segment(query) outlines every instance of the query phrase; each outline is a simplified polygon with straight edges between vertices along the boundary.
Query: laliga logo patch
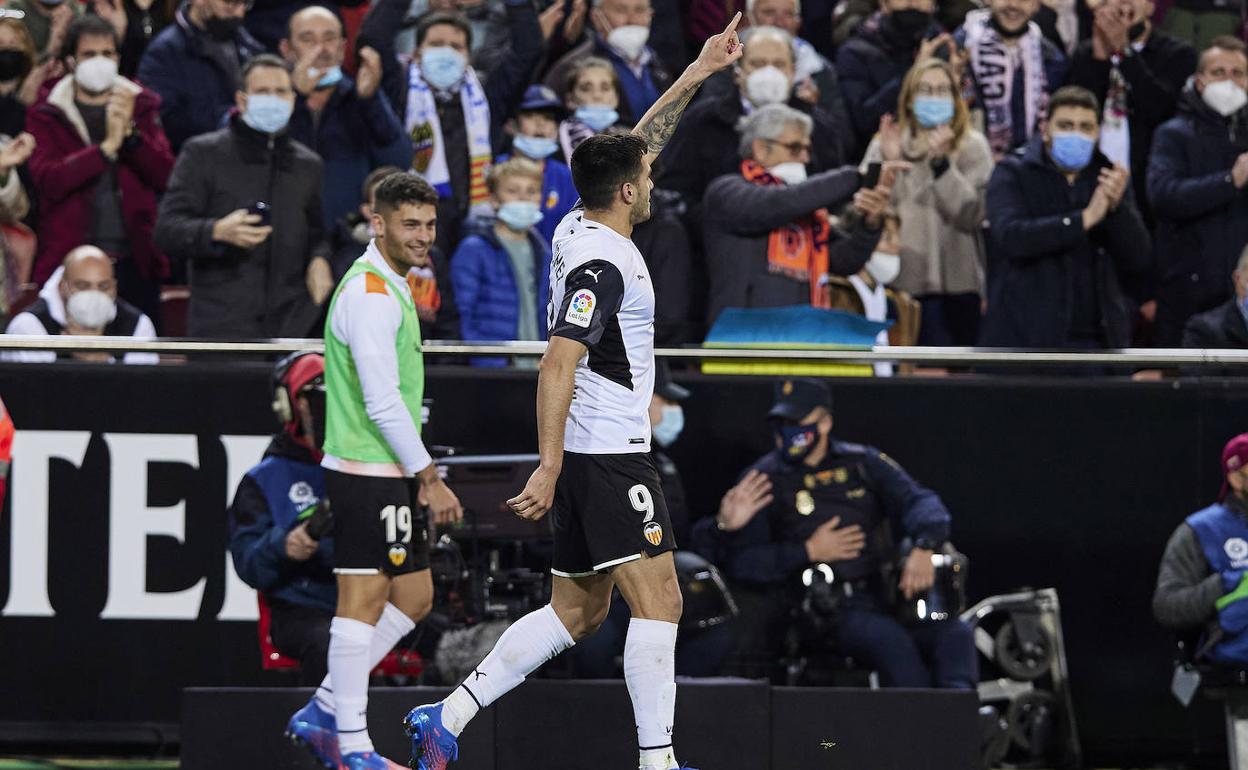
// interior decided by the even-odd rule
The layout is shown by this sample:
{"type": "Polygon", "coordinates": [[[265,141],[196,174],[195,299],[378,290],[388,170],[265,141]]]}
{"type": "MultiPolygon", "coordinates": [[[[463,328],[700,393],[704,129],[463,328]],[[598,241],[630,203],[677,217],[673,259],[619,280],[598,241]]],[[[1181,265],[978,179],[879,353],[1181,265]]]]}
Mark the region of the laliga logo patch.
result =
{"type": "Polygon", "coordinates": [[[291,502],[302,509],[317,503],[318,499],[313,489],[309,483],[305,481],[299,481],[292,485],[289,491],[288,495],[291,502]]]}
{"type": "Polygon", "coordinates": [[[1248,542],[1241,538],[1229,538],[1224,545],[1224,549],[1228,557],[1235,561],[1244,560],[1248,555],[1248,542]]]}
{"type": "Polygon", "coordinates": [[[585,289],[577,292],[570,303],[565,318],[566,322],[585,328],[589,328],[596,301],[596,296],[592,290],[585,289]]]}
{"type": "Polygon", "coordinates": [[[658,546],[661,544],[663,537],[663,531],[661,526],[656,522],[650,522],[644,527],[643,532],[644,537],[651,545],[658,546]]]}
{"type": "Polygon", "coordinates": [[[396,544],[391,546],[388,552],[388,558],[395,567],[399,567],[406,561],[407,555],[407,549],[401,545],[396,544]]]}

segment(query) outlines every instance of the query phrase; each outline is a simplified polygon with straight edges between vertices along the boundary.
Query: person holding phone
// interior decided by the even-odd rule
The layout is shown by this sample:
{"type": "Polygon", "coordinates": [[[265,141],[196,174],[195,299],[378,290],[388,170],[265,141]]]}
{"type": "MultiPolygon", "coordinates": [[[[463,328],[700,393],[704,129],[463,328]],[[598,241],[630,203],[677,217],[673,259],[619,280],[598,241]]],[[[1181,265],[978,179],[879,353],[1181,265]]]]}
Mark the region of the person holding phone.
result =
{"type": "Polygon", "coordinates": [[[865,155],[864,168],[873,162],[903,160],[912,163],[910,172],[898,178],[891,195],[901,222],[901,263],[891,285],[919,299],[923,308],[918,344],[945,346],[973,346],[978,339],[984,283],[983,252],[979,238],[985,210],[984,192],[994,164],[987,138],[970,126],[967,108],[950,65],[935,58],[918,61],[904,80],[895,116],[885,116],[865,155]]]}
{"type": "Polygon", "coordinates": [[[742,159],[738,172],[717,178],[709,185],[703,200],[703,227],[710,282],[708,324],[713,324],[723,310],[730,307],[771,307],[804,304],[829,308],[827,275],[853,275],[867,263],[876,245],[899,164],[889,164],[881,171],[877,187],[864,188],[857,170],[848,166],[807,176],[811,153],[812,119],[800,111],[778,103],[757,109],[742,121],[739,131],[742,159]],[[834,231],[829,223],[827,208],[839,208],[850,202],[863,219],[848,232],[834,231]]]}
{"type": "Polygon", "coordinates": [[[286,128],[294,107],[295,92],[285,61],[264,53],[249,61],[243,71],[243,89],[236,94],[237,111],[226,128],[190,140],[180,153],[157,217],[156,240],[169,255],[188,264],[191,293],[187,332],[194,337],[256,338],[309,336],[334,284],[325,240],[321,199],[322,162],[310,149],[289,137],[286,128]]]}

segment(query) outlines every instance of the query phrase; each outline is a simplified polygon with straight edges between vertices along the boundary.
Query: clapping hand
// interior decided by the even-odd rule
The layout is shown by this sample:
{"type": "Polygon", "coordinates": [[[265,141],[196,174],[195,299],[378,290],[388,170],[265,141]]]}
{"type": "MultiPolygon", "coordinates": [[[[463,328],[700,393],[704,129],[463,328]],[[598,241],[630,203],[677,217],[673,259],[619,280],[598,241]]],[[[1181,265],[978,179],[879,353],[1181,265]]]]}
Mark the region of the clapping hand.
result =
{"type": "Polygon", "coordinates": [[[932,129],[927,133],[928,155],[928,160],[936,160],[947,157],[953,151],[954,133],[949,124],[942,124],[932,129]]]}
{"type": "Polygon", "coordinates": [[[902,147],[902,138],[900,125],[891,114],[885,114],[880,120],[878,132],[880,152],[884,161],[895,161],[901,159],[902,147]]]}
{"type": "Polygon", "coordinates": [[[1098,187],[1104,190],[1109,210],[1116,210],[1126,191],[1130,178],[1128,170],[1120,164],[1116,164],[1111,168],[1102,168],[1099,174],[1098,187]]]}
{"type": "Polygon", "coordinates": [[[726,531],[737,531],[750,522],[758,512],[765,508],[773,502],[772,483],[768,476],[756,470],[751,470],[733,487],[722,498],[720,508],[716,518],[719,529],[726,531]]]}
{"type": "Polygon", "coordinates": [[[36,143],[32,135],[26,132],[22,132],[0,149],[0,178],[10,170],[25,163],[35,149],[36,143]]]}
{"type": "Polygon", "coordinates": [[[357,95],[363,99],[369,99],[377,92],[382,82],[383,72],[380,54],[371,47],[363,47],[358,52],[357,58],[356,87],[357,95]]]}

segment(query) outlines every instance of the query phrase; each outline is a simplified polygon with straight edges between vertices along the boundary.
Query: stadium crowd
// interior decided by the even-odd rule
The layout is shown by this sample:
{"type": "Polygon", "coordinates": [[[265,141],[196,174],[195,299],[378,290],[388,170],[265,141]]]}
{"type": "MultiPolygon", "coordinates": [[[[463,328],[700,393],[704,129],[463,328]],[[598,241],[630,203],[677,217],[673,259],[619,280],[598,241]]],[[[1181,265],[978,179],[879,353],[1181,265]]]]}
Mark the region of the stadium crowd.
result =
{"type": "MultiPolygon", "coordinates": [[[[0,13],[0,217],[5,271],[0,304],[11,331],[247,338],[321,336],[331,289],[369,241],[369,192],[388,173],[406,169],[427,179],[441,194],[433,259],[408,276],[428,337],[482,341],[545,339],[551,233],[578,197],[567,164],[578,143],[595,133],[627,131],[735,9],[709,0],[379,0],[312,5],[298,0],[9,0],[0,13]],[[69,260],[85,246],[112,261],[109,285],[68,284],[69,260]]],[[[933,345],[1102,348],[1248,343],[1239,262],[1248,240],[1248,63],[1237,11],[1180,0],[985,0],[984,8],[959,0],[800,1],[734,0],[745,14],[743,59],[702,87],[658,164],[652,217],[634,233],[658,292],[657,344],[698,344],[725,309],[806,305],[895,320],[893,340],[933,345]]]]}

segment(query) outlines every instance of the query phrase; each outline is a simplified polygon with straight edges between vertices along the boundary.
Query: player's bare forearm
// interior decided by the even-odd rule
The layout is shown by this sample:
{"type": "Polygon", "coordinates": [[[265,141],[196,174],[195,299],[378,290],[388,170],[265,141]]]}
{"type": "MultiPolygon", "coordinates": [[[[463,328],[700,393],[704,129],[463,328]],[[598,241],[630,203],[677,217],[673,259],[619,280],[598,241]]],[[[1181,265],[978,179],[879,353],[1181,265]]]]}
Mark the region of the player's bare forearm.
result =
{"type": "Polygon", "coordinates": [[[647,143],[649,156],[651,160],[659,154],[670,139],[684,111],[710,74],[695,61],[687,67],[685,71],[673,84],[651,107],[637,124],[632,133],[644,139],[647,143]]]}
{"type": "Polygon", "coordinates": [[[730,66],[742,57],[742,47],[735,31],[742,17],[738,11],[723,32],[708,39],[698,57],[640,119],[632,133],[644,139],[648,146],[648,157],[651,162],[660,153],[672,135],[684,111],[703,83],[712,75],[730,66]]]}
{"type": "Polygon", "coordinates": [[[562,466],[565,425],[574,390],[575,370],[577,362],[584,353],[585,347],[578,342],[561,337],[551,337],[548,348],[541,361],[538,383],[537,404],[538,440],[541,467],[558,472],[562,466]]]}

